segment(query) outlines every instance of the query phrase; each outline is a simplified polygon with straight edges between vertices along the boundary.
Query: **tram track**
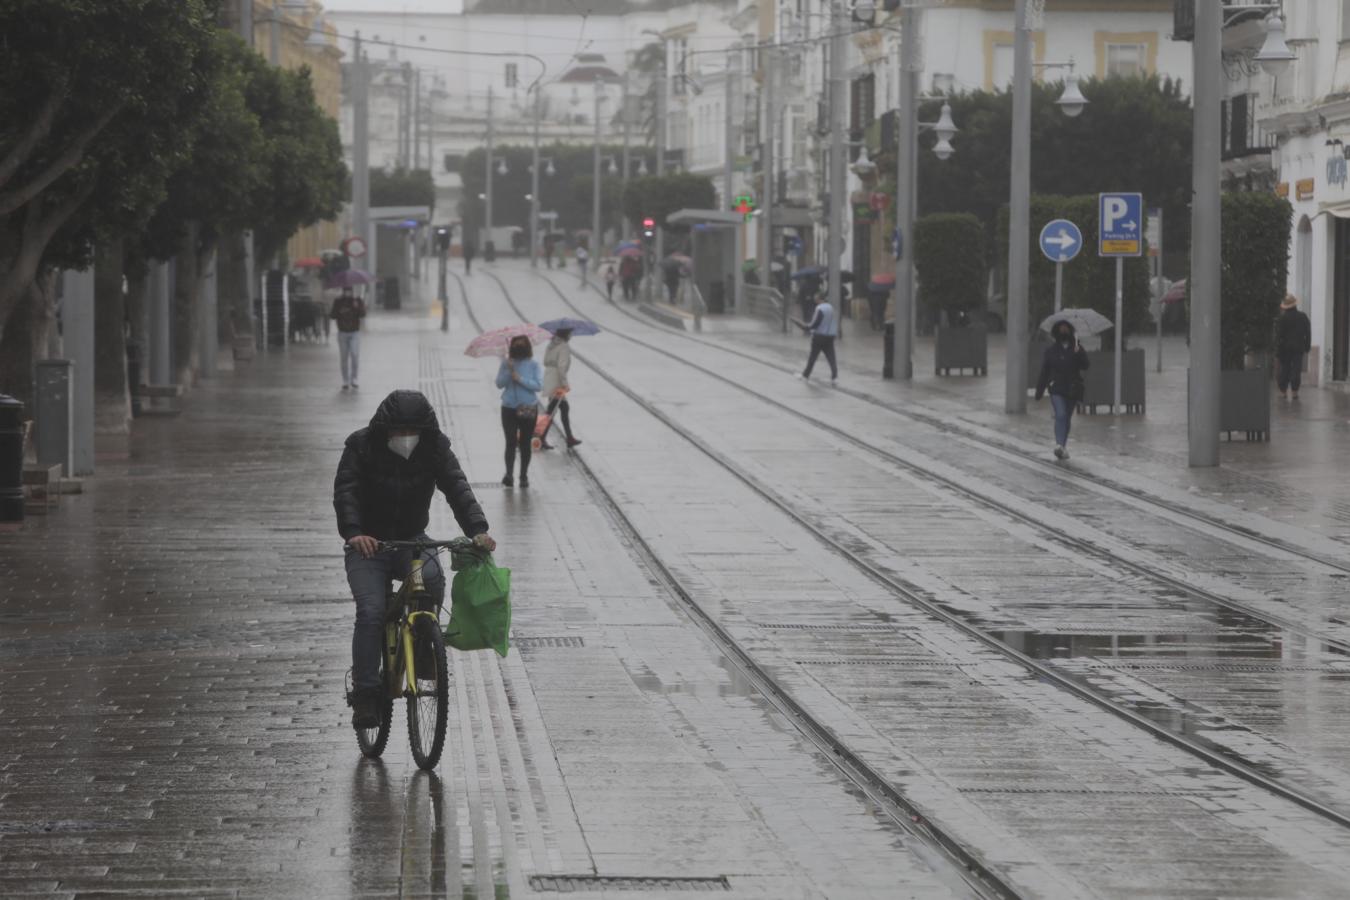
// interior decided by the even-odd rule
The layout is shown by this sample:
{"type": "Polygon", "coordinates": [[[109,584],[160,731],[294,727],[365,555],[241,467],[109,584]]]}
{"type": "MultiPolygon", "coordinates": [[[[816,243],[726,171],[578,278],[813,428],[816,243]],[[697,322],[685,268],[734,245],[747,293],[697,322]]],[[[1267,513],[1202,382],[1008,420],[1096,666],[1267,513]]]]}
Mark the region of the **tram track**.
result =
{"type": "MultiPolygon", "coordinates": [[[[1027,451],[1012,442],[991,437],[976,427],[963,425],[940,416],[887,402],[869,393],[841,385],[837,391],[905,420],[925,425],[943,433],[957,436],[1005,460],[1012,461],[1064,483],[1157,509],[1235,538],[1263,545],[1268,549],[1306,560],[1350,576],[1350,558],[1333,556],[1235,524],[1188,506],[1096,474],[1087,474],[1027,451]]],[[[620,304],[612,304],[617,311],[642,325],[661,328],[664,333],[698,345],[749,361],[781,374],[795,375],[798,369],[731,346],[667,327],[653,319],[643,318],[620,304]]],[[[546,283],[576,310],[550,277],[536,272],[535,276],[546,283]]],[[[605,299],[596,286],[590,285],[600,299],[605,299]]],[[[611,332],[633,340],[641,341],[617,332],[611,332]]]]}
{"type": "MultiPolygon", "coordinates": [[[[649,341],[607,328],[607,333],[678,362],[809,424],[851,445],[990,509],[1030,526],[1059,544],[1112,565],[1127,569],[1137,575],[1197,600],[1220,607],[1319,643],[1339,653],[1350,656],[1350,642],[1316,632],[1293,620],[1160,571],[1147,563],[1126,558],[1096,543],[1049,524],[1042,517],[943,473],[874,444],[806,412],[649,341]]],[[[539,276],[572,311],[584,317],[584,312],[550,279],[539,276]]],[[[703,341],[697,343],[752,359],[746,354],[703,341]]]]}
{"type": "MultiPolygon", "coordinates": [[[[842,742],[833,731],[803,706],[751,653],[701,605],[670,569],[589,464],[578,454],[569,454],[570,459],[599,498],[608,517],[637,553],[644,565],[737,669],[824,757],[888,819],[953,865],[975,896],[1011,900],[1023,896],[981,856],[936,824],[888,779],[842,742]]],[[[474,311],[462,279],[453,272],[469,320],[477,333],[485,330],[474,311]]],[[[483,271],[498,285],[512,310],[527,321],[503,282],[490,272],[483,271]]],[[[612,377],[574,351],[575,357],[613,385],[612,377]]]]}
{"type": "MultiPolygon", "coordinates": [[[[1350,815],[1208,743],[1169,728],[1128,707],[1082,680],[1009,645],[1005,640],[925,597],[920,590],[891,574],[825,530],[798,506],[680,423],[587,356],[574,350],[572,355],[616,389],[766,501],[778,509],[875,582],[899,598],[1017,663],[1028,671],[1217,768],[1345,828],[1350,828],[1350,815]]],[[[1059,537],[1063,535],[1022,511],[928,471],[896,455],[870,445],[832,425],[649,342],[609,329],[608,333],[675,360],[707,376],[734,387],[883,459],[955,490],[973,502],[984,505],[1059,537]]],[[[1284,623],[1264,612],[1150,570],[1145,564],[1132,563],[1129,568],[1189,595],[1300,634],[1343,652],[1350,652],[1345,643],[1311,633],[1294,623],[1284,623]]],[[[498,285],[512,310],[524,317],[506,285],[495,274],[487,273],[498,285]]],[[[550,279],[545,279],[565,305],[581,316],[585,314],[550,279]]],[[[584,460],[577,461],[610,502],[614,500],[584,460]]],[[[1101,557],[1101,547],[1069,537],[1079,549],[1101,557]]],[[[1119,565],[1124,561],[1107,553],[1110,562],[1119,565]]]]}

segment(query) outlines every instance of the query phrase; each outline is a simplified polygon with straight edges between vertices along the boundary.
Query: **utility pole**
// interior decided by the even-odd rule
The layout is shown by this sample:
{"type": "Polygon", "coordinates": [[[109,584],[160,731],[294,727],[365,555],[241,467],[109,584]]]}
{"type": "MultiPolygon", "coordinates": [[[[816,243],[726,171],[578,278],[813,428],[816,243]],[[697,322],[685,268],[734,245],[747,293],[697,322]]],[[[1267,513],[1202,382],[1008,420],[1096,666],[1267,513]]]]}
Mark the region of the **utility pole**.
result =
{"type": "Polygon", "coordinates": [[[1193,48],[1193,186],[1190,291],[1190,363],[1188,383],[1188,454],[1191,467],[1209,467],[1219,465],[1220,339],[1220,313],[1219,298],[1221,205],[1219,192],[1220,128],[1222,9],[1217,0],[1196,0],[1193,48]]]}
{"type": "MultiPolygon", "coordinates": [[[[601,225],[601,108],[603,97],[603,81],[598,75],[595,80],[594,119],[593,176],[592,229],[590,255],[598,267],[602,240],[601,225]]],[[[584,284],[586,278],[586,268],[582,267],[581,275],[584,284]]]]}
{"type": "MultiPolygon", "coordinates": [[[[631,113],[629,103],[629,75],[626,65],[622,77],[622,123],[623,139],[622,162],[621,193],[626,194],[629,176],[630,164],[630,127],[631,113]]],[[[629,240],[631,232],[631,226],[626,215],[620,215],[620,228],[623,241],[629,240]]]]}
{"type": "Polygon", "coordinates": [[[845,94],[845,56],[847,44],[842,3],[836,0],[831,5],[830,81],[829,86],[831,136],[829,182],[829,221],[827,238],[828,290],[827,299],[836,309],[835,321],[837,326],[842,324],[842,284],[843,256],[845,245],[843,230],[846,222],[847,202],[846,166],[848,162],[845,144],[848,105],[845,94]]]}
{"type": "MultiPolygon", "coordinates": [[[[760,209],[759,255],[762,267],[761,276],[766,284],[773,284],[772,270],[773,248],[773,215],[775,203],[775,139],[777,118],[776,105],[776,93],[777,51],[769,46],[762,49],[762,79],[764,99],[764,122],[762,138],[762,191],[760,209]]],[[[788,333],[788,298],[783,296],[781,328],[784,333],[788,333]]]]}
{"type": "Polygon", "coordinates": [[[1028,20],[1028,0],[1015,0],[1014,17],[1014,72],[1011,159],[1009,254],[1008,290],[1007,295],[1005,413],[1025,413],[1028,376],[1028,285],[1029,279],[1031,74],[1031,36],[1028,20]]]}
{"type": "MultiPolygon", "coordinates": [[[[724,196],[723,209],[731,210],[735,197],[734,176],[735,172],[736,126],[736,100],[739,94],[739,80],[740,48],[735,46],[729,53],[724,88],[724,104],[725,122],[724,149],[725,155],[723,176],[724,182],[724,196]]],[[[743,241],[744,222],[737,222],[734,226],[733,247],[733,307],[738,315],[744,311],[743,241]]]]}
{"type": "Polygon", "coordinates": [[[421,135],[422,131],[421,110],[420,69],[414,69],[413,74],[411,103],[412,107],[413,137],[413,155],[412,170],[421,169],[421,135]]]}
{"type": "MultiPolygon", "coordinates": [[[[668,73],[664,42],[656,100],[657,116],[657,176],[665,177],[665,157],[667,137],[667,111],[668,73]]],[[[657,265],[664,259],[664,223],[658,222],[656,227],[655,242],[655,249],[657,265]]]]}
{"type": "Polygon", "coordinates": [[[353,67],[353,160],[352,189],[353,231],[366,245],[368,254],[373,247],[370,234],[369,179],[369,72],[367,59],[362,50],[360,33],[356,32],[354,36],[353,67]]]}
{"type": "Polygon", "coordinates": [[[533,141],[531,175],[530,244],[531,242],[530,258],[531,268],[537,268],[538,254],[540,244],[538,230],[540,211],[540,201],[539,197],[540,183],[539,177],[540,153],[541,94],[538,85],[535,85],[533,141]]]}
{"type": "Polygon", "coordinates": [[[493,143],[494,139],[493,122],[493,89],[491,83],[488,88],[487,103],[487,143],[485,163],[486,184],[485,193],[485,232],[484,237],[480,244],[480,249],[486,253],[488,243],[492,238],[493,204],[493,143]]]}
{"type": "Polygon", "coordinates": [[[908,380],[913,378],[913,348],[915,319],[913,254],[916,205],[917,112],[918,74],[916,67],[918,51],[917,12],[911,5],[902,8],[899,70],[896,219],[901,251],[895,263],[895,292],[893,378],[908,380]]]}

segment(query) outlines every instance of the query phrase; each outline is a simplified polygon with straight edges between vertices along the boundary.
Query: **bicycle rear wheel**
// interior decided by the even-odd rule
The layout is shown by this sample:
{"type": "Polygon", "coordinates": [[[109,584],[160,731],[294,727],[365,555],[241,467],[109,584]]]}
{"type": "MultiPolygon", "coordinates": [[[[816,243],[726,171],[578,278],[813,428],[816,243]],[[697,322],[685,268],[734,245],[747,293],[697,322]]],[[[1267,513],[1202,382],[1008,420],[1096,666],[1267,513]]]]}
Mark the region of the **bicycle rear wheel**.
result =
{"type": "Polygon", "coordinates": [[[414,620],[413,631],[414,659],[419,663],[416,667],[417,696],[407,697],[407,717],[410,744],[414,758],[420,768],[430,770],[436,766],[443,751],[447,727],[449,675],[445,645],[438,624],[429,617],[419,616],[414,620]],[[431,663],[427,668],[419,664],[431,663]]]}
{"type": "Polygon", "coordinates": [[[389,693],[385,657],[381,652],[380,671],[381,698],[377,704],[381,722],[376,728],[356,729],[358,744],[363,755],[369,758],[379,758],[386,748],[391,729],[393,704],[393,700],[389,693]]]}

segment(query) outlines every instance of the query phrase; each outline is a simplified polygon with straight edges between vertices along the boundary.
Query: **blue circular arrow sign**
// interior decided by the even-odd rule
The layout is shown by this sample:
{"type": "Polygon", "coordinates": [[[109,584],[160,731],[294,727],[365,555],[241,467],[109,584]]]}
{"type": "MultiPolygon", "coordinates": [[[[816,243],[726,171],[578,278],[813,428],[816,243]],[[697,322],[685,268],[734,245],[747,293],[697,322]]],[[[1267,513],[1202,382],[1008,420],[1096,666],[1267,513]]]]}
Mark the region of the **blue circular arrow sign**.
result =
{"type": "Polygon", "coordinates": [[[1042,252],[1051,262],[1061,263],[1070,261],[1080,252],[1082,245],[1082,237],[1080,229],[1073,222],[1063,219],[1056,219],[1046,223],[1039,236],[1039,245],[1042,252]]]}

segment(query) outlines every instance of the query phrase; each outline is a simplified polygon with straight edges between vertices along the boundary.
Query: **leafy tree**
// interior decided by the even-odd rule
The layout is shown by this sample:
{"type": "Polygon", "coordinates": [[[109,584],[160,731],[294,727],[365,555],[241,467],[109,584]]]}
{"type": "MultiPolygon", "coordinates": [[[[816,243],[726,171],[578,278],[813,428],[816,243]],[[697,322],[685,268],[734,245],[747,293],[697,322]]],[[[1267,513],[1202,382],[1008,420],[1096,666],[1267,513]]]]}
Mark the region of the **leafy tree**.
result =
{"type": "Polygon", "coordinates": [[[0,334],[39,271],[46,266],[80,266],[88,264],[97,231],[137,228],[164,195],[167,176],[189,151],[180,134],[201,114],[196,102],[204,82],[203,64],[215,37],[215,4],[206,0],[9,0],[0,6],[0,34],[5,34],[5,52],[0,55],[0,334]]]}
{"type": "Polygon", "coordinates": [[[1272,347],[1274,321],[1279,312],[1278,306],[1286,291],[1292,207],[1288,201],[1273,194],[1242,192],[1226,194],[1222,197],[1220,311],[1221,366],[1226,369],[1243,370],[1247,353],[1267,353],[1272,347]]]}
{"type": "Polygon", "coordinates": [[[914,263],[919,283],[918,297],[919,309],[928,321],[937,321],[939,309],[951,314],[961,311],[973,311],[984,307],[986,285],[985,240],[981,223],[975,215],[966,213],[948,214],[939,213],[916,219],[914,238],[914,263]]]}
{"type": "MultiPolygon", "coordinates": [[[[1179,81],[1150,77],[1088,79],[1079,84],[1089,103],[1080,117],[1066,117],[1055,105],[1062,87],[1057,83],[1032,85],[1032,193],[1066,196],[1112,191],[1141,191],[1148,205],[1163,208],[1165,266],[1176,273],[1184,270],[1189,250],[1192,115],[1179,81]]],[[[971,212],[985,222],[991,240],[999,209],[1008,203],[1011,147],[1011,93],[978,91],[948,97],[959,132],[953,140],[956,154],[944,162],[928,152],[936,138],[930,133],[923,134],[919,159],[919,213],[971,212]]],[[[919,109],[923,120],[936,119],[940,104],[930,100],[919,109]]],[[[884,172],[894,170],[894,160],[882,162],[884,172]]]]}
{"type": "Polygon", "coordinates": [[[643,177],[630,181],[623,198],[624,211],[630,221],[640,224],[643,218],[654,218],[658,227],[665,228],[668,215],[685,208],[713,209],[717,208],[715,188],[711,180],[705,176],[685,173],[671,175],[643,177]]]}
{"type": "MultiPolygon", "coordinates": [[[[540,148],[541,159],[552,159],[554,172],[551,176],[542,171],[539,180],[541,210],[558,212],[557,227],[570,230],[587,229],[591,227],[592,203],[590,188],[594,162],[592,146],[554,144],[540,148]]],[[[504,161],[508,170],[505,176],[494,171],[494,225],[516,225],[528,230],[530,210],[532,147],[519,145],[507,145],[494,148],[494,161],[504,161]]],[[[460,170],[464,195],[459,212],[469,234],[482,225],[485,214],[485,203],[477,198],[485,191],[485,150],[475,149],[466,155],[460,170]]],[[[616,224],[618,212],[609,205],[610,189],[607,185],[610,179],[622,183],[620,176],[603,176],[602,209],[607,226],[616,224]]],[[[601,145],[601,155],[622,159],[622,147],[616,145],[601,145]]],[[[635,166],[641,152],[630,150],[635,166]]],[[[655,163],[648,152],[646,164],[650,167],[655,163]]]]}
{"type": "Polygon", "coordinates": [[[397,169],[393,170],[373,169],[370,173],[370,201],[372,206],[427,206],[434,211],[435,203],[435,186],[431,171],[423,169],[413,170],[397,169]]]}

